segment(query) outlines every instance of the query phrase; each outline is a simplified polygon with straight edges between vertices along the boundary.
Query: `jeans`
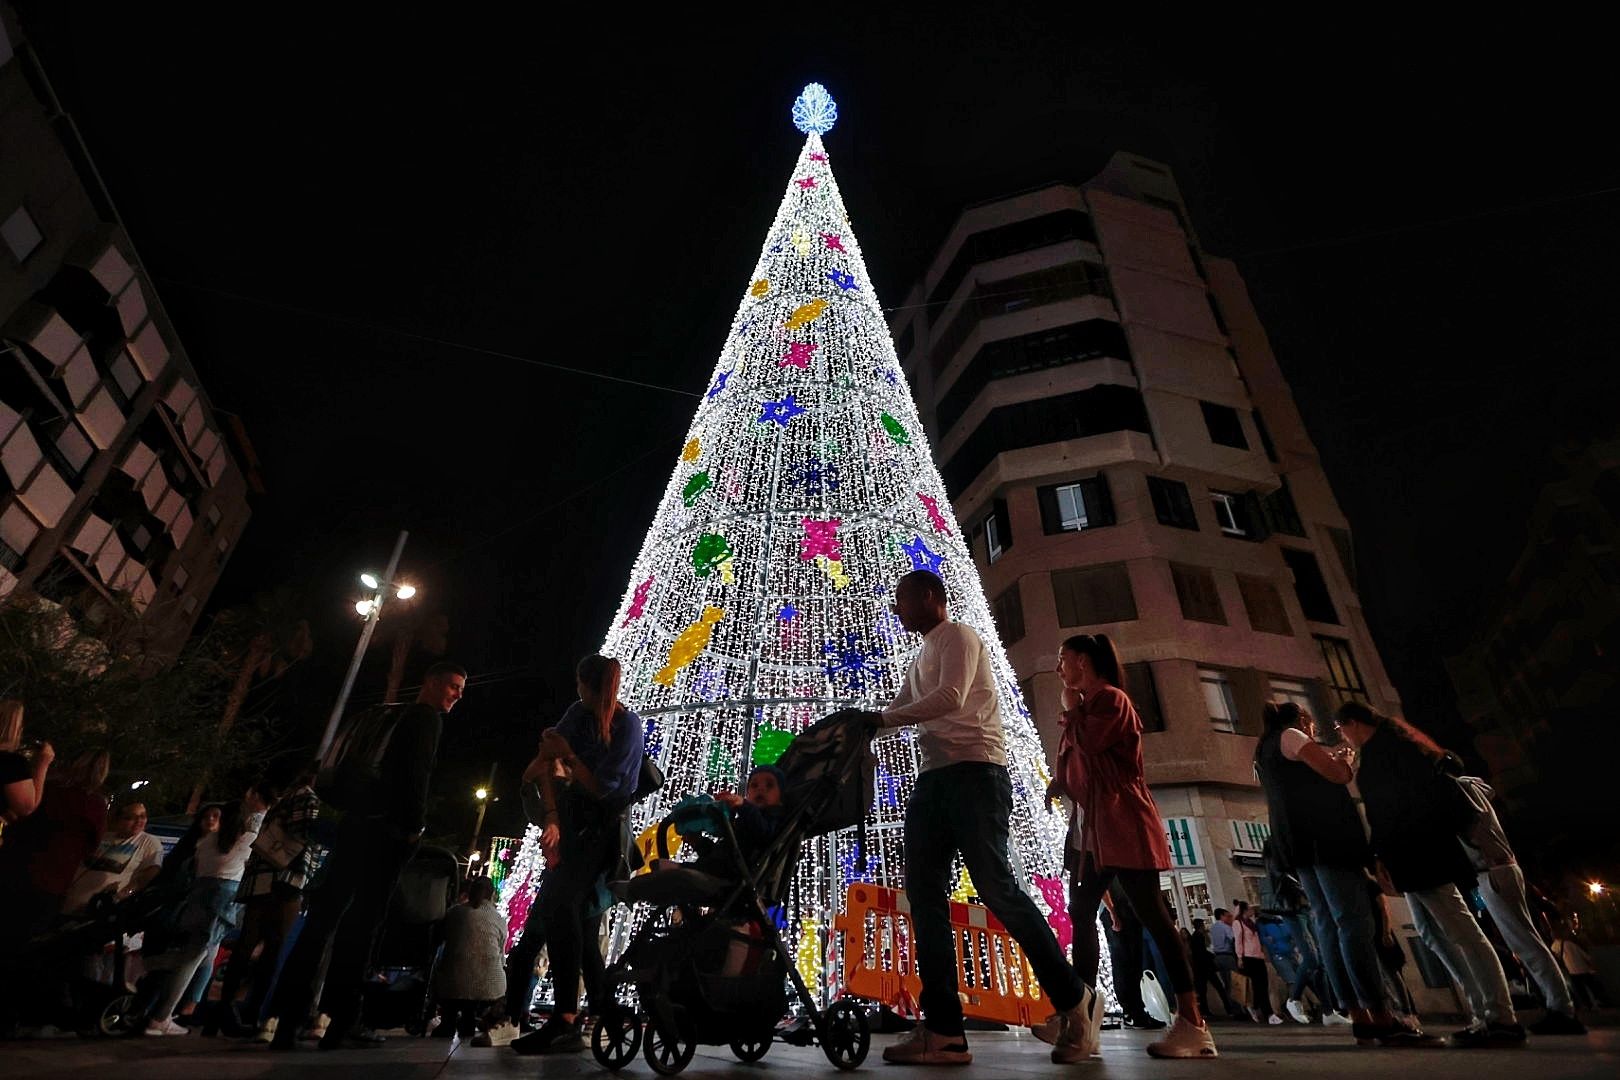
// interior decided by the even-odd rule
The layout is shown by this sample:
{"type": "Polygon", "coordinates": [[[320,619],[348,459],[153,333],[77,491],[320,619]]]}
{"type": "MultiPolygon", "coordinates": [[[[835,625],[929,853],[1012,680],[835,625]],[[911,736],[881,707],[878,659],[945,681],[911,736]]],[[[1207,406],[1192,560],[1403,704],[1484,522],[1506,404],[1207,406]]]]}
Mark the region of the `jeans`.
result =
{"type": "Polygon", "coordinates": [[[350,815],[340,824],[326,860],[323,883],[311,894],[304,924],[276,984],[274,1011],[279,1018],[278,1036],[289,1042],[309,1014],[323,954],[330,943],[324,998],[330,1018],[329,1030],[341,1038],[360,1020],[363,984],[396,884],[415,847],[383,823],[350,815]]]}
{"type": "Polygon", "coordinates": [[[1389,1006],[1374,941],[1376,930],[1365,872],[1358,869],[1318,865],[1298,867],[1299,879],[1309,901],[1317,941],[1332,990],[1340,1006],[1381,1011],[1389,1006]]]}
{"type": "Polygon", "coordinates": [[[1295,913],[1286,917],[1295,938],[1299,957],[1296,974],[1290,990],[1290,999],[1299,1001],[1305,988],[1310,987],[1324,1007],[1331,1009],[1338,1005],[1328,987],[1322,960],[1307,919],[1304,915],[1295,913]]]}
{"type": "Polygon", "coordinates": [[[153,1004],[149,1017],[160,1022],[170,1019],[182,1000],[189,999],[194,1005],[203,999],[212,976],[212,963],[221,941],[234,924],[240,908],[234,899],[239,883],[233,880],[206,877],[196,879],[190,887],[177,921],[180,933],[180,940],[175,964],[170,971],[164,990],[153,1004]]]}
{"type": "MultiPolygon", "coordinates": [[[[1080,1004],[1085,987],[1065,958],[1044,916],[1014,877],[1009,856],[1009,826],[1012,804],[1010,777],[1005,767],[986,763],[961,763],[924,772],[918,777],[907,809],[905,831],[906,891],[912,909],[919,976],[923,986],[919,1001],[928,1030],[943,1036],[963,1034],[963,1013],[958,991],[956,936],[950,924],[950,893],[954,857],[959,851],[981,899],[1019,945],[1054,1008],[1064,1012],[1080,1004]]],[[[1082,913],[1076,920],[1076,940],[1089,936],[1095,948],[1096,935],[1083,932],[1092,922],[1082,913]]]]}
{"type": "Polygon", "coordinates": [[[1405,893],[1419,937],[1440,959],[1454,980],[1464,991],[1471,1027],[1482,1017],[1485,1021],[1507,1024],[1518,1023],[1502,965],[1471,910],[1455,885],[1447,884],[1433,888],[1405,893]]]}
{"type": "Polygon", "coordinates": [[[1479,873],[1477,881],[1480,894],[1503,939],[1534,979],[1541,992],[1547,1008],[1555,1012],[1574,1013],[1574,1004],[1570,988],[1559,965],[1546,944],[1535,929],[1530,915],[1522,872],[1516,863],[1479,873]]]}
{"type": "MultiPolygon", "coordinates": [[[[1192,992],[1195,988],[1188,949],[1175,926],[1159,884],[1158,870],[1097,868],[1089,854],[1071,881],[1070,912],[1093,910],[1112,881],[1116,881],[1141,926],[1153,939],[1166,963],[1173,991],[1177,994],[1192,992]]],[[[1095,939],[1077,934],[1074,939],[1074,958],[1076,971],[1082,980],[1095,981],[1098,960],[1095,939]]],[[[1139,980],[1142,972],[1139,966],[1135,977],[1139,980]]]]}

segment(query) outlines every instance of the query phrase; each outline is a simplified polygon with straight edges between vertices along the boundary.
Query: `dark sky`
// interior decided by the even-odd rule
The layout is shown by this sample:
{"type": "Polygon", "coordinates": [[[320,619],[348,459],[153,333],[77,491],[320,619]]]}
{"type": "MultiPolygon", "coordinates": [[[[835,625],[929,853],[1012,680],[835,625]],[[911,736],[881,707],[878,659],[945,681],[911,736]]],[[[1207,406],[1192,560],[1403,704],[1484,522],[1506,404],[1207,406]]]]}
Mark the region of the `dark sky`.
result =
{"type": "MultiPolygon", "coordinates": [[[[278,705],[302,731],[320,719],[354,643],[353,572],[383,563],[395,530],[412,529],[405,570],[450,620],[452,651],[479,675],[444,755],[442,793],[456,797],[495,760],[514,764],[561,702],[572,659],[599,643],[800,144],[786,111],[805,81],[824,81],[841,105],[828,148],[882,301],[898,305],[963,206],[1055,179],[1084,180],[1122,148],[1167,161],[1178,174],[1206,249],[1238,258],[1357,536],[1369,619],[1413,719],[1454,731],[1441,657],[1465,633],[1515,557],[1539,465],[1554,440],[1612,416],[1618,388],[1613,254],[1620,232],[1620,169],[1612,152],[1612,88],[1598,42],[1538,42],[1523,27],[1472,39],[1407,26],[1279,28],[1274,40],[1155,24],[1152,33],[1110,33],[1077,18],[1017,19],[985,9],[845,22],[823,7],[797,23],[657,23],[621,7],[593,25],[414,16],[250,22],[211,8],[180,12],[37,0],[19,6],[67,107],[79,124],[216,407],[241,415],[262,460],[267,492],[215,597],[217,607],[283,584],[304,591],[320,651],[278,705]],[[564,365],[678,389],[675,393],[556,372],[526,360],[564,365]]],[[[359,692],[380,693],[382,650],[376,650],[359,692]]],[[[463,810],[443,805],[439,824],[451,828],[463,810]]]]}

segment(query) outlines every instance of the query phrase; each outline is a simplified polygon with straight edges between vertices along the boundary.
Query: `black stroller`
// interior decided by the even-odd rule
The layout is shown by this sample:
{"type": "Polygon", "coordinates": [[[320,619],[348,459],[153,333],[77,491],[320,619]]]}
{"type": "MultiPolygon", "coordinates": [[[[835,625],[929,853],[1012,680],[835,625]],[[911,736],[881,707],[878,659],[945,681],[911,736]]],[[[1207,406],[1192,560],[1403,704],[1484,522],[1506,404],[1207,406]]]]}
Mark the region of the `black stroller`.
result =
{"type": "Polygon", "coordinates": [[[725,808],[705,795],[684,799],[658,828],[659,855],[667,860],[666,826],[674,825],[690,843],[700,836],[712,840],[700,865],[670,863],[613,887],[622,899],[656,908],[636,932],[618,962],[606,972],[606,1001],[591,1037],[595,1060],[615,1072],[627,1065],[640,1049],[655,1073],[674,1076],[690,1063],[697,1045],[728,1045],[742,1062],[755,1062],[766,1054],[788,1006],[786,984],[790,979],[816,1038],[831,1063],[844,1071],[859,1067],[869,1050],[870,1032],[866,1015],[853,1001],[841,1000],[821,1011],[789,955],[769,908],[781,902],[798,864],[801,841],[862,823],[873,796],[874,755],[861,713],[846,709],[825,718],[801,733],[777,763],[785,776],[784,817],[778,834],[749,866],[725,808]],[[633,983],[640,1009],[619,1000],[618,988],[633,983]]]}
{"type": "Polygon", "coordinates": [[[374,959],[373,977],[365,986],[363,1015],[368,1026],[379,1029],[403,1028],[412,1035],[425,1035],[433,1004],[431,989],[443,936],[444,919],[455,900],[461,876],[459,863],[450,849],[421,845],[404,868],[391,900],[374,959]]]}

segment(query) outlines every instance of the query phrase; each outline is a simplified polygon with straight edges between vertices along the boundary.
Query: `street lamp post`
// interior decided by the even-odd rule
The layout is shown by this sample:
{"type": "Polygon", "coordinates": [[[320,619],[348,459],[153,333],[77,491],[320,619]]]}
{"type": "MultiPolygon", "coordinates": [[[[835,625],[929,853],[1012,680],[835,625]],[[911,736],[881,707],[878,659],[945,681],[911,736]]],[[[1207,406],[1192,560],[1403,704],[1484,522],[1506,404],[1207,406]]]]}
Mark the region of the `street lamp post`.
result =
{"type": "MultiPolygon", "coordinates": [[[[365,616],[365,623],[349,668],[321,739],[317,756],[323,758],[331,745],[367,648],[380,616],[387,590],[395,587],[393,579],[409,533],[403,529],[398,537],[381,582],[368,574],[362,576],[362,582],[375,593],[371,598],[356,605],[365,616]]],[[[396,587],[399,599],[408,599],[416,590],[410,586],[396,587]]]]}

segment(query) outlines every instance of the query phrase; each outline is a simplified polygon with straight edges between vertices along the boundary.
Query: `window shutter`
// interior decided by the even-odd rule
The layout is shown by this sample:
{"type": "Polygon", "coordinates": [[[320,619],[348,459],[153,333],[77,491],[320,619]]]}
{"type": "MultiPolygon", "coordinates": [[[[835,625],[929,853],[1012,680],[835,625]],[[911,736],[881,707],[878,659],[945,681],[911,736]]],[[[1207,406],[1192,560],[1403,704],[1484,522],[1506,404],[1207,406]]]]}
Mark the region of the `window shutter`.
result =
{"type": "Polygon", "coordinates": [[[1003,553],[1004,555],[1013,545],[1013,536],[1010,526],[1010,519],[1006,502],[1001,499],[994,499],[992,506],[992,515],[995,519],[1003,553]]]}
{"type": "Polygon", "coordinates": [[[1037,489],[1037,493],[1042,521],[1043,532],[1048,535],[1062,533],[1061,516],[1057,503],[1055,486],[1046,486],[1037,489]]]}
{"type": "Polygon", "coordinates": [[[1254,541],[1261,541],[1267,538],[1269,531],[1261,497],[1255,492],[1251,491],[1243,495],[1241,502],[1244,519],[1241,523],[1247,538],[1254,541]]]}
{"type": "Polygon", "coordinates": [[[1092,526],[1110,526],[1116,523],[1115,514],[1108,482],[1104,474],[1100,473],[1094,478],[1083,482],[1082,487],[1087,507],[1088,517],[1092,526]]]}

